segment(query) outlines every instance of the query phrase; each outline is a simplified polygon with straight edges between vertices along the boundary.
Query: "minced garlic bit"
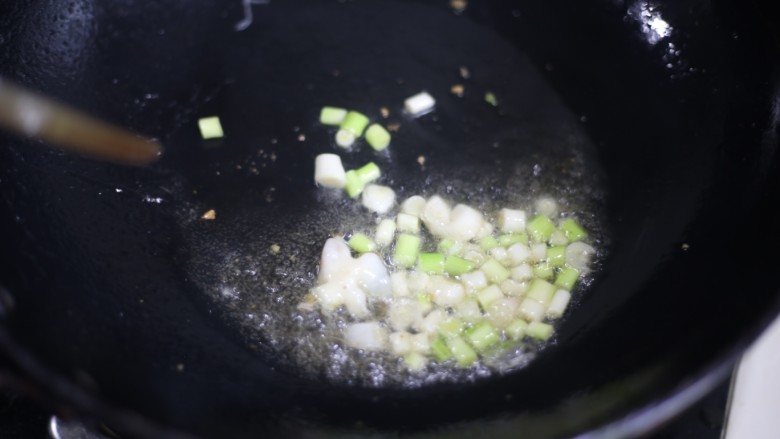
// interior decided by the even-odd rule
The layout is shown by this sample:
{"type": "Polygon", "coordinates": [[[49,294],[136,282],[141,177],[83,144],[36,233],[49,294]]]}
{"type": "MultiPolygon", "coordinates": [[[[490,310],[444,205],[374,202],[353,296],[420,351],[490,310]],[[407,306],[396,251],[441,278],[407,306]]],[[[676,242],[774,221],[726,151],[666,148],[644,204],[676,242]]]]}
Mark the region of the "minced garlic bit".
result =
{"type": "Polygon", "coordinates": [[[420,166],[424,166],[426,162],[426,160],[425,156],[421,155],[419,157],[418,155],[417,162],[418,162],[420,166]]]}
{"type": "Polygon", "coordinates": [[[214,220],[216,217],[216,212],[214,209],[210,209],[201,216],[201,219],[208,220],[214,220]]]}
{"type": "Polygon", "coordinates": [[[380,108],[380,113],[383,118],[388,118],[390,113],[389,109],[388,108],[383,106],[383,107],[380,108]]]}
{"type": "Polygon", "coordinates": [[[457,96],[458,97],[462,97],[464,93],[464,86],[461,84],[456,84],[451,87],[451,93],[457,96]]]}
{"type": "Polygon", "coordinates": [[[391,132],[398,132],[400,128],[400,123],[393,122],[395,123],[389,123],[387,126],[387,130],[391,132]]]}
{"type": "Polygon", "coordinates": [[[275,254],[277,254],[280,252],[281,248],[278,244],[272,244],[270,247],[270,251],[275,254]]]}

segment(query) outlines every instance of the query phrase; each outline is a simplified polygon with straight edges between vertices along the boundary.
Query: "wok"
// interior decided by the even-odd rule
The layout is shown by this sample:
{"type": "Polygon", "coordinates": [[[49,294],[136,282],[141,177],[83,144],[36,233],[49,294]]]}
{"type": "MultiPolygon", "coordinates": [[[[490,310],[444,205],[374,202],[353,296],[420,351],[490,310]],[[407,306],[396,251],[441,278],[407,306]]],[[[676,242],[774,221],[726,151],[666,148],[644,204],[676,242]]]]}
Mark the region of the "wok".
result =
{"type": "MultiPolygon", "coordinates": [[[[417,435],[421,436],[618,437],[645,433],[702,395],[726,374],[740,353],[780,309],[774,275],[780,241],[778,203],[776,36],[759,4],[723,1],[472,2],[459,14],[445,2],[276,2],[248,6],[254,21],[242,32],[234,29],[246,10],[239,1],[161,2],[74,0],[40,0],[0,4],[0,75],[160,141],[167,147],[161,162],[143,169],[101,163],[43,148],[34,141],[3,134],[0,150],[0,205],[3,301],[0,345],[7,360],[2,383],[17,386],[63,412],[85,414],[129,435],[144,437],[208,437],[417,435]],[[315,123],[320,106],[341,104],[375,115],[383,104],[401,125],[388,155],[376,158],[400,192],[447,190],[453,198],[474,194],[502,201],[539,188],[532,166],[555,188],[577,187],[607,220],[600,239],[606,250],[598,276],[561,323],[555,341],[524,369],[460,383],[442,382],[411,388],[340,383],[299,372],[284,361],[285,343],[246,334],[233,318],[242,305],[256,304],[258,316],[297,301],[311,278],[323,240],[339,227],[335,211],[351,212],[348,203],[316,190],[311,181],[314,155],[333,150],[329,132],[315,123]],[[437,111],[415,121],[400,115],[402,99],[423,89],[438,97],[437,111]],[[196,118],[218,113],[227,133],[222,142],[202,142],[197,133],[196,118]],[[455,82],[465,83],[466,95],[460,101],[448,91],[455,82]],[[227,285],[239,297],[231,302],[214,292],[227,285]],[[266,249],[279,242],[286,257],[273,259],[266,249]],[[498,108],[482,102],[487,90],[499,97],[498,108]],[[216,209],[216,221],[198,219],[205,209],[216,209]],[[459,66],[469,67],[470,79],[459,78],[459,66]]],[[[344,157],[353,166],[375,158],[366,147],[344,157]]]]}

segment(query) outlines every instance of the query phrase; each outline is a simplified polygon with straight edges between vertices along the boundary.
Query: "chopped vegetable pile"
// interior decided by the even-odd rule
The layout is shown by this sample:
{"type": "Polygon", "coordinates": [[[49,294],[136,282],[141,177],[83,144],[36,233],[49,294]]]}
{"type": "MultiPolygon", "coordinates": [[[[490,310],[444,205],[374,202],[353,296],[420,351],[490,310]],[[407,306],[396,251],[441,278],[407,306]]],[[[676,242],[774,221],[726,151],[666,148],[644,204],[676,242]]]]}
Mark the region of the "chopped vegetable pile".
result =
{"type": "MultiPolygon", "coordinates": [[[[495,222],[467,204],[452,205],[439,196],[411,196],[401,203],[396,215],[382,219],[373,230],[354,231],[347,236],[329,238],[323,249],[317,287],[313,287],[301,307],[311,310],[319,309],[325,316],[344,308],[352,320],[343,331],[345,345],[357,349],[388,352],[401,358],[410,370],[421,370],[430,362],[472,366],[483,355],[507,348],[524,338],[546,340],[554,334],[551,322],[565,313],[578,278],[589,271],[594,248],[583,241],[588,235],[573,218],[558,219],[557,204],[550,198],[537,199],[532,217],[527,217],[525,209],[505,208],[495,213],[495,222]]],[[[394,193],[371,194],[362,204],[376,212],[386,215],[394,204],[394,193]]],[[[380,175],[378,169],[370,175],[380,175]]]]}

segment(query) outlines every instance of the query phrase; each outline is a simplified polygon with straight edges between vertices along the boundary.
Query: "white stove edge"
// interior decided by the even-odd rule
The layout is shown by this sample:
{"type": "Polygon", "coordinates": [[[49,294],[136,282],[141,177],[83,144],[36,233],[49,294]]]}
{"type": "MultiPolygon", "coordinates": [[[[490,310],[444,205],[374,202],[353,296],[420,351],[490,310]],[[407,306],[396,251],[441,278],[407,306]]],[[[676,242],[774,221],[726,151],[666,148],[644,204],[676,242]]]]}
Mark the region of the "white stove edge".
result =
{"type": "Polygon", "coordinates": [[[726,425],[722,437],[726,439],[780,439],[780,316],[770,326],[748,350],[740,361],[732,386],[726,425]]]}

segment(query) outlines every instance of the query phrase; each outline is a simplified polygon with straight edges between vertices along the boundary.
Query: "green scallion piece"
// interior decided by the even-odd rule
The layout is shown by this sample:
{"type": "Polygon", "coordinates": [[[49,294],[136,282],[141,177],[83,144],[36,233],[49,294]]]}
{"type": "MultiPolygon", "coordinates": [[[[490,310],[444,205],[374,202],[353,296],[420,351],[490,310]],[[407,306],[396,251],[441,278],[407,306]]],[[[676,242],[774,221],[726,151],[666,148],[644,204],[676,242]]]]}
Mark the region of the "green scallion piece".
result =
{"type": "Polygon", "coordinates": [[[375,123],[369,126],[365,134],[366,140],[372,148],[376,151],[380,151],[385,149],[390,144],[391,136],[385,128],[380,125],[375,123]]]}
{"type": "Polygon", "coordinates": [[[379,167],[373,162],[370,162],[355,171],[357,175],[361,182],[365,185],[376,180],[381,176],[381,172],[379,167]]]}
{"type": "Polygon", "coordinates": [[[347,110],[343,108],[325,106],[321,109],[320,116],[320,123],[326,125],[339,126],[344,120],[347,114],[347,110]]]}
{"type": "Polygon", "coordinates": [[[506,327],[504,331],[507,336],[513,340],[518,340],[524,337],[528,326],[528,323],[523,320],[515,320],[507,327],[506,327]]]}
{"type": "Polygon", "coordinates": [[[374,251],[377,247],[376,243],[375,243],[363,233],[354,233],[348,242],[349,246],[354,250],[360,253],[365,253],[374,251]]]}
{"type": "Polygon", "coordinates": [[[569,241],[577,241],[583,239],[588,236],[585,231],[578,223],[571,219],[565,219],[562,223],[560,228],[569,241]]]}
{"type": "Polygon", "coordinates": [[[579,276],[579,271],[572,267],[564,266],[557,275],[555,281],[555,285],[565,290],[570,291],[572,290],[579,276]]]}
{"type": "Polygon", "coordinates": [[[447,257],[445,262],[444,269],[447,273],[454,276],[464,274],[473,271],[476,265],[472,262],[457,256],[452,255],[447,257]]]}
{"type": "Polygon", "coordinates": [[[498,237],[498,244],[503,247],[508,247],[517,243],[528,244],[528,236],[524,233],[514,233],[510,234],[505,234],[498,237]]]}
{"type": "Polygon", "coordinates": [[[465,332],[465,337],[471,344],[475,348],[479,351],[484,351],[500,341],[500,332],[492,325],[488,322],[484,321],[477,324],[465,332]]]}
{"type": "Polygon", "coordinates": [[[223,137],[224,135],[220,120],[218,116],[213,116],[209,117],[201,118],[198,120],[198,124],[201,135],[204,140],[223,137]]]}
{"type": "Polygon", "coordinates": [[[565,264],[566,258],[565,249],[566,251],[566,246],[556,246],[548,248],[546,254],[549,265],[553,267],[561,267],[565,264]]]}
{"type": "Polygon", "coordinates": [[[364,115],[358,112],[354,111],[349,111],[345,116],[340,126],[341,129],[349,131],[354,134],[356,138],[361,136],[369,123],[369,119],[364,115]]]}
{"type": "Polygon", "coordinates": [[[443,337],[448,338],[459,335],[463,332],[464,326],[464,322],[460,319],[453,317],[446,317],[442,322],[439,327],[439,332],[443,337]]]}
{"type": "Polygon", "coordinates": [[[452,353],[442,337],[437,337],[431,344],[431,351],[434,357],[437,361],[442,362],[446,361],[452,358],[452,353]]]}
{"type": "Polygon", "coordinates": [[[490,259],[481,266],[481,270],[485,273],[486,276],[489,281],[496,284],[500,283],[506,279],[511,275],[510,271],[504,267],[501,263],[494,259],[490,259]]]}
{"type": "Polygon", "coordinates": [[[467,367],[472,365],[478,358],[477,354],[462,337],[456,336],[446,340],[447,347],[449,348],[458,365],[462,367],[467,367]]]}
{"type": "Polygon", "coordinates": [[[418,269],[423,272],[430,274],[440,274],[444,273],[445,265],[445,256],[440,253],[420,253],[418,260],[418,269]]]}
{"type": "Polygon", "coordinates": [[[482,238],[479,243],[482,250],[487,251],[491,250],[499,246],[499,243],[494,236],[487,236],[483,238],[482,238]]]}
{"type": "Polygon", "coordinates": [[[346,186],[345,186],[347,193],[351,198],[355,198],[359,196],[362,192],[365,186],[365,185],[360,179],[356,171],[352,170],[346,171],[346,186]]]}
{"type": "Polygon", "coordinates": [[[531,238],[536,242],[546,242],[555,230],[555,226],[548,216],[542,215],[538,215],[531,220],[526,226],[531,238]]]}
{"type": "Polygon", "coordinates": [[[427,358],[423,355],[417,352],[411,352],[404,355],[403,359],[406,366],[408,370],[415,372],[420,371],[424,369],[427,363],[427,358]]]}
{"type": "Polygon", "coordinates": [[[416,263],[418,254],[421,246],[421,240],[418,236],[407,234],[400,234],[397,239],[395,250],[393,256],[393,262],[397,267],[407,268],[412,266],[416,263]]]}
{"type": "Polygon", "coordinates": [[[546,261],[535,264],[533,268],[534,275],[542,279],[547,280],[551,280],[554,275],[554,268],[546,261]]]}
{"type": "Polygon", "coordinates": [[[485,93],[484,98],[486,102],[493,106],[497,106],[498,105],[498,101],[496,95],[492,92],[489,91],[485,93]]]}
{"type": "Polygon", "coordinates": [[[439,242],[437,247],[438,251],[446,255],[456,255],[460,254],[463,248],[463,244],[457,241],[453,240],[449,238],[445,238],[439,242]]]}
{"type": "Polygon", "coordinates": [[[526,329],[526,335],[536,339],[544,341],[548,339],[552,336],[553,332],[553,328],[551,325],[544,323],[535,321],[530,323],[526,329]]]}
{"type": "Polygon", "coordinates": [[[550,302],[556,290],[554,285],[542,279],[534,279],[531,284],[526,294],[526,297],[533,299],[547,306],[550,302]]]}

